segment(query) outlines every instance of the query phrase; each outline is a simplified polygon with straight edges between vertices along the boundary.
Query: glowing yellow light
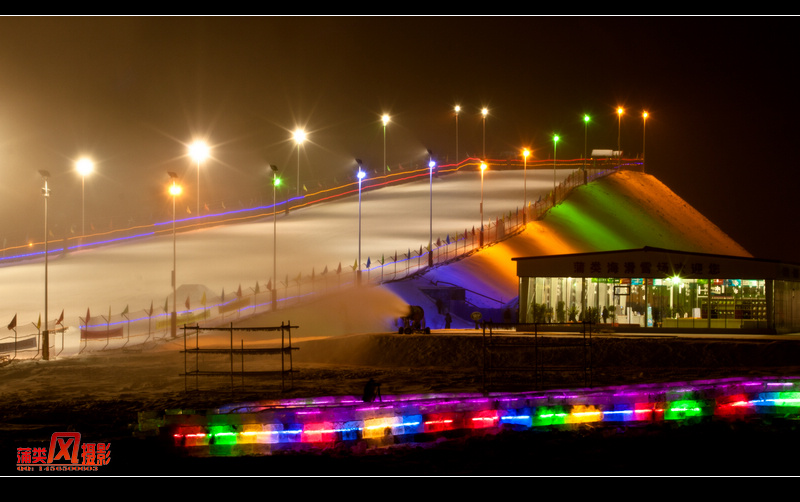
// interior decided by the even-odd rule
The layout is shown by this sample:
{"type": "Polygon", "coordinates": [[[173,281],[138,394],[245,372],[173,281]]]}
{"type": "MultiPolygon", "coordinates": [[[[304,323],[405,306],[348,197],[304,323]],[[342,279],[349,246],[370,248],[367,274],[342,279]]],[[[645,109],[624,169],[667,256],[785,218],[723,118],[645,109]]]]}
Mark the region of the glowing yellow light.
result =
{"type": "Polygon", "coordinates": [[[181,194],[182,192],[182,187],[179,185],[174,183],[170,186],[169,191],[169,193],[173,196],[177,196],[181,194]]]}
{"type": "Polygon", "coordinates": [[[486,163],[482,162],[480,166],[481,171],[485,171],[483,170],[487,169],[487,167],[486,163]]]}
{"type": "Polygon", "coordinates": [[[81,158],[76,164],[76,168],[81,176],[85,176],[89,174],[93,171],[93,162],[87,158],[81,158]]]}
{"type": "Polygon", "coordinates": [[[648,116],[648,113],[646,112],[647,111],[643,112],[643,117],[645,120],[648,116]]]}
{"type": "Polygon", "coordinates": [[[618,115],[621,115],[623,112],[624,111],[622,107],[618,107],[617,110],[618,115]]]}
{"type": "Polygon", "coordinates": [[[458,113],[459,113],[461,108],[459,107],[461,106],[456,105],[455,108],[455,112],[458,113]]]}
{"type": "Polygon", "coordinates": [[[388,123],[390,119],[390,118],[388,114],[384,114],[382,117],[383,124],[385,127],[388,123]]]}
{"type": "Polygon", "coordinates": [[[294,140],[299,144],[301,144],[305,141],[306,137],[306,135],[305,131],[301,129],[296,129],[293,135],[294,140]]]}
{"type": "Polygon", "coordinates": [[[204,142],[200,141],[195,141],[189,148],[190,155],[195,161],[200,162],[206,159],[209,155],[209,148],[204,142]]]}
{"type": "Polygon", "coordinates": [[[523,151],[523,155],[526,159],[530,154],[530,151],[528,149],[524,149],[523,151]]]}
{"type": "Polygon", "coordinates": [[[481,112],[485,118],[488,113],[488,109],[487,108],[483,108],[481,112]]]}

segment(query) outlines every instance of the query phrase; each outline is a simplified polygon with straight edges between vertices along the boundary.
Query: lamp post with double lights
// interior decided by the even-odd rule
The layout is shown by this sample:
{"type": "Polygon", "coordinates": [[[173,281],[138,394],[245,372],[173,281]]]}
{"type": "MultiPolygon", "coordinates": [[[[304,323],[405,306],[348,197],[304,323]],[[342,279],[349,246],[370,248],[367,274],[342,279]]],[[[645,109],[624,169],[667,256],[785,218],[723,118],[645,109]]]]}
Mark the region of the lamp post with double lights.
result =
{"type": "Polygon", "coordinates": [[[386,158],[386,127],[390,119],[389,114],[382,114],[383,129],[384,155],[383,163],[383,167],[384,177],[386,174],[386,165],[387,167],[386,158]]]}
{"type": "Polygon", "coordinates": [[[273,311],[277,309],[277,229],[277,216],[276,193],[276,188],[280,185],[281,181],[277,174],[278,170],[277,166],[273,165],[269,165],[273,175],[272,181],[273,191],[273,273],[271,297],[273,311]]]}
{"type": "Polygon", "coordinates": [[[85,237],[85,177],[92,172],[94,167],[93,163],[90,159],[86,158],[81,158],[76,164],[76,169],[82,178],[82,231],[81,235],[85,237]]]}
{"type": "Polygon", "coordinates": [[[200,163],[209,156],[209,148],[203,141],[196,141],[189,147],[189,152],[192,159],[196,161],[197,165],[197,216],[200,216],[200,163]]]}
{"type": "Polygon", "coordinates": [[[173,290],[173,301],[170,322],[171,337],[174,338],[177,336],[177,309],[176,305],[177,297],[176,286],[177,282],[176,271],[177,258],[176,247],[176,198],[182,193],[182,188],[178,183],[177,174],[173,172],[167,172],[171,179],[171,184],[169,188],[169,192],[173,200],[173,223],[172,227],[173,233],[173,266],[171,279],[173,290]]]}
{"type": "Polygon", "coordinates": [[[358,241],[358,261],[357,280],[357,284],[360,285],[361,283],[361,201],[362,179],[366,176],[366,172],[362,168],[362,163],[360,159],[356,159],[358,166],[358,170],[357,174],[359,190],[358,212],[359,216],[358,241]]]}
{"type": "Polygon", "coordinates": [[[49,297],[48,292],[48,202],[50,191],[48,184],[48,180],[50,176],[50,172],[43,170],[38,171],[44,182],[44,186],[42,189],[42,194],[44,198],[44,234],[45,277],[44,288],[44,331],[42,331],[42,354],[44,360],[50,360],[49,347],[48,312],[48,301],[49,297]]]}
{"type": "Polygon", "coordinates": [[[480,164],[481,180],[481,195],[480,210],[481,218],[480,235],[479,242],[481,248],[484,243],[484,210],[483,212],[484,200],[483,189],[484,171],[488,168],[487,163],[483,162],[480,164]]]}
{"type": "Polygon", "coordinates": [[[429,157],[429,161],[428,165],[429,169],[429,180],[430,202],[430,214],[429,237],[429,248],[428,266],[431,267],[433,266],[432,237],[432,217],[433,213],[432,202],[432,178],[434,167],[436,166],[436,162],[433,159],[433,154],[431,150],[428,150],[429,157]]]}

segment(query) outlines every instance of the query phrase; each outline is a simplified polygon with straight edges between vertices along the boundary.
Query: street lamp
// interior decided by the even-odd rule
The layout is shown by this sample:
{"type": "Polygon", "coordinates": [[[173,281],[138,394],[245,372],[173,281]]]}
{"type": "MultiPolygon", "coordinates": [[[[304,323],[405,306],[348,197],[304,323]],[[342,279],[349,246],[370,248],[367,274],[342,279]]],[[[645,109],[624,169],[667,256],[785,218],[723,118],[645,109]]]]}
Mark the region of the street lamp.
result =
{"type": "Polygon", "coordinates": [[[483,155],[482,155],[484,159],[486,158],[485,147],[485,129],[486,117],[488,113],[488,109],[484,107],[481,112],[482,113],[483,121],[483,155]]]}
{"type": "Polygon", "coordinates": [[[86,158],[81,158],[76,164],[76,168],[82,179],[82,236],[86,235],[85,234],[85,192],[84,188],[85,184],[85,177],[93,171],[93,163],[90,159],[86,158]]]}
{"type": "Polygon", "coordinates": [[[484,225],[483,208],[484,200],[483,193],[483,189],[484,171],[488,168],[485,162],[480,163],[481,179],[481,199],[480,208],[481,218],[480,237],[480,241],[479,243],[482,248],[484,242],[484,225]]]}
{"type": "Polygon", "coordinates": [[[432,177],[434,168],[436,164],[432,157],[434,156],[431,150],[428,150],[429,158],[429,176],[430,198],[430,215],[429,238],[429,249],[428,266],[431,267],[433,266],[432,239],[432,216],[433,212],[432,205],[432,177]]]}
{"type": "Polygon", "coordinates": [[[585,127],[585,137],[584,154],[583,159],[584,157],[584,170],[586,166],[587,153],[588,137],[588,124],[590,120],[589,116],[585,114],[583,118],[585,127]]]}
{"type": "Polygon", "coordinates": [[[617,109],[618,117],[618,148],[617,152],[618,158],[618,164],[621,160],[621,115],[622,115],[624,111],[622,107],[618,107],[617,109]]]}
{"type": "Polygon", "coordinates": [[[583,183],[585,184],[587,183],[587,179],[586,166],[588,157],[587,156],[588,134],[588,124],[590,120],[589,116],[585,114],[583,118],[585,127],[585,143],[584,147],[583,176],[583,183]]]}
{"type": "Polygon", "coordinates": [[[306,138],[306,132],[302,129],[296,129],[293,135],[293,137],[298,147],[298,154],[297,177],[297,195],[299,198],[300,192],[300,148],[302,144],[306,138]]]}
{"type": "Polygon", "coordinates": [[[277,268],[276,264],[277,260],[277,215],[276,194],[276,190],[281,181],[277,174],[278,170],[277,166],[273,165],[269,165],[273,175],[272,183],[273,187],[273,264],[272,297],[272,311],[276,310],[277,306],[277,277],[276,272],[277,268]]]}
{"type": "Polygon", "coordinates": [[[386,174],[386,165],[387,167],[386,160],[386,126],[389,122],[390,118],[388,114],[383,114],[382,119],[383,124],[384,146],[384,154],[383,165],[384,177],[386,174]]]}
{"type": "Polygon", "coordinates": [[[200,216],[200,163],[209,156],[209,148],[203,141],[196,141],[190,146],[189,151],[190,155],[197,163],[197,216],[200,216]]]}
{"type": "Polygon", "coordinates": [[[170,322],[172,339],[177,336],[177,314],[176,303],[177,299],[176,284],[176,226],[176,198],[182,193],[182,188],[177,182],[177,174],[173,172],[167,172],[171,179],[171,185],[169,188],[169,192],[173,199],[173,267],[171,279],[173,290],[173,305],[170,322]]]}
{"type": "Polygon", "coordinates": [[[523,149],[524,167],[524,191],[523,214],[523,224],[527,223],[526,222],[527,208],[527,158],[530,154],[530,152],[527,148],[523,149]]]}
{"type": "Polygon", "coordinates": [[[645,142],[646,124],[646,120],[648,116],[648,112],[644,111],[642,117],[643,115],[643,147],[642,156],[643,172],[645,172],[645,142]]]}
{"type": "Polygon", "coordinates": [[[358,170],[357,175],[359,187],[359,215],[358,246],[358,261],[357,282],[360,286],[361,282],[361,199],[362,179],[366,176],[366,172],[362,170],[362,163],[360,159],[356,159],[358,166],[358,170]]]}
{"type": "Polygon", "coordinates": [[[42,333],[42,352],[44,360],[49,360],[49,341],[48,318],[48,219],[48,199],[50,194],[50,190],[48,186],[48,180],[50,176],[50,172],[43,170],[38,170],[44,182],[44,186],[42,189],[42,194],[44,198],[45,205],[44,232],[45,230],[44,241],[45,271],[45,283],[44,314],[44,325],[45,329],[42,333]]]}
{"type": "Polygon", "coordinates": [[[553,196],[553,206],[557,205],[556,204],[556,163],[557,147],[557,143],[560,138],[557,134],[553,136],[554,148],[554,156],[553,158],[554,162],[553,167],[554,165],[554,175],[553,196]]]}
{"type": "Polygon", "coordinates": [[[459,161],[458,140],[458,115],[461,109],[459,105],[456,105],[454,109],[455,111],[456,134],[456,151],[455,160],[457,164],[459,161]]]}

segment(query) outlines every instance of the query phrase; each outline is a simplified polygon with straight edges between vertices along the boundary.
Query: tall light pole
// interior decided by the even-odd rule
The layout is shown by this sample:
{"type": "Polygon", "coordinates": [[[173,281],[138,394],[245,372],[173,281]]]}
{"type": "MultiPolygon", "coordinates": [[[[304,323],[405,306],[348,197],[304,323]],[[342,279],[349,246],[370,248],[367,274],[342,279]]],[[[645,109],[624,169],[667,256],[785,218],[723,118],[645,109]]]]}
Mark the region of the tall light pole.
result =
{"type": "Polygon", "coordinates": [[[527,158],[530,154],[530,152],[527,148],[522,151],[524,162],[524,189],[523,212],[523,224],[525,224],[527,220],[526,215],[527,217],[527,158]]]}
{"type": "Polygon", "coordinates": [[[645,172],[646,165],[645,162],[645,142],[646,124],[646,120],[648,116],[648,114],[645,110],[642,115],[643,119],[643,147],[642,156],[643,172],[645,172]]]}
{"type": "Polygon", "coordinates": [[[590,118],[586,113],[583,118],[584,122],[585,130],[585,136],[583,169],[583,183],[586,184],[587,182],[587,176],[586,169],[588,156],[587,158],[588,134],[588,125],[590,118]]]}
{"type": "Polygon", "coordinates": [[[553,206],[557,205],[556,204],[556,165],[557,147],[557,143],[559,139],[560,139],[558,135],[553,135],[554,150],[554,154],[553,158],[554,162],[553,166],[554,168],[554,174],[553,195],[553,206]]]}
{"type": "Polygon", "coordinates": [[[86,235],[85,234],[85,177],[93,171],[93,163],[90,159],[86,158],[81,158],[76,164],[76,168],[82,179],[82,236],[86,235]]]}
{"type": "Polygon", "coordinates": [[[296,194],[299,198],[300,192],[300,148],[305,140],[306,138],[306,134],[304,130],[299,128],[294,131],[293,137],[297,145],[298,156],[297,173],[297,192],[296,194]]]}
{"type": "Polygon", "coordinates": [[[197,216],[200,216],[200,163],[209,156],[209,148],[203,141],[196,141],[189,147],[189,152],[192,159],[196,161],[197,165],[197,216]]]}
{"type": "Polygon", "coordinates": [[[622,115],[624,111],[622,107],[618,107],[617,109],[618,117],[618,148],[617,152],[618,158],[618,165],[621,160],[621,115],[622,115]]]}
{"type": "Polygon", "coordinates": [[[48,318],[48,199],[50,194],[50,190],[48,186],[48,180],[50,176],[50,172],[40,169],[39,173],[44,181],[44,186],[42,189],[42,194],[44,197],[45,206],[44,231],[45,229],[44,242],[45,270],[45,283],[44,288],[45,292],[44,301],[44,330],[42,333],[42,351],[44,360],[49,360],[49,341],[48,318]]]}
{"type": "Polygon", "coordinates": [[[177,182],[177,174],[173,172],[167,172],[171,179],[171,185],[169,189],[169,192],[173,199],[173,223],[172,227],[173,231],[173,266],[171,279],[173,290],[173,306],[170,319],[171,333],[172,338],[177,337],[177,312],[176,303],[177,299],[176,284],[177,282],[176,273],[176,200],[177,196],[181,194],[182,190],[181,186],[177,182]]]}
{"type": "Polygon", "coordinates": [[[359,219],[358,242],[358,259],[357,282],[360,286],[361,282],[361,197],[362,181],[366,174],[362,169],[362,163],[360,159],[356,159],[358,166],[358,170],[357,174],[359,190],[359,200],[358,207],[359,219]]]}
{"type": "Polygon", "coordinates": [[[273,175],[272,183],[273,187],[273,269],[272,290],[271,294],[272,298],[272,311],[276,310],[277,306],[277,226],[277,216],[276,193],[277,186],[279,186],[281,181],[277,174],[278,170],[277,166],[273,165],[269,165],[273,175]]]}
{"type": "Polygon", "coordinates": [[[485,129],[486,117],[488,113],[488,109],[484,107],[481,112],[482,114],[483,120],[482,118],[483,124],[483,147],[482,158],[486,160],[485,145],[485,129]]]}
{"type": "Polygon", "coordinates": [[[589,116],[585,114],[583,118],[584,122],[585,130],[584,155],[583,157],[584,159],[584,170],[586,166],[588,139],[588,124],[590,120],[589,116]]]}
{"type": "Polygon", "coordinates": [[[390,118],[388,114],[383,114],[382,119],[383,124],[384,148],[384,154],[383,165],[384,177],[386,174],[386,165],[387,167],[386,158],[386,126],[389,122],[390,118]]]}
{"type": "Polygon", "coordinates": [[[484,172],[487,168],[487,164],[483,161],[480,165],[481,177],[481,198],[480,207],[481,219],[480,236],[479,243],[482,248],[484,241],[484,220],[483,203],[484,205],[483,188],[484,172]]]}
{"type": "Polygon", "coordinates": [[[456,105],[454,109],[455,113],[456,135],[456,149],[455,162],[457,163],[459,162],[458,131],[458,115],[461,109],[459,105],[456,105]]]}
{"type": "Polygon", "coordinates": [[[432,239],[432,217],[433,213],[432,204],[432,177],[434,168],[436,164],[432,157],[434,156],[431,150],[428,150],[429,158],[429,179],[430,201],[430,213],[429,236],[429,248],[428,266],[431,267],[433,266],[432,239]]]}

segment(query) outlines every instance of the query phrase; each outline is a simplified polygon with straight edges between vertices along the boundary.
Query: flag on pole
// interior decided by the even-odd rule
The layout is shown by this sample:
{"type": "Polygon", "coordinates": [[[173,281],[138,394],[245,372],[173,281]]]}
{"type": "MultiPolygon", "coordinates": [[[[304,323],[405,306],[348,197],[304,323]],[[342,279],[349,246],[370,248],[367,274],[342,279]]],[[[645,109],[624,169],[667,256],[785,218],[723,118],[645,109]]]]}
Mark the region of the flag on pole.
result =
{"type": "Polygon", "coordinates": [[[324,268],[323,273],[322,271],[321,275],[326,275],[328,271],[327,266],[327,264],[324,268]]]}
{"type": "Polygon", "coordinates": [[[354,260],[354,265],[352,267],[354,271],[358,269],[358,264],[357,260],[358,259],[354,260]]]}
{"type": "Polygon", "coordinates": [[[201,304],[205,309],[207,300],[205,291],[204,290],[201,300],[201,304]]]}
{"type": "Polygon", "coordinates": [[[269,280],[267,285],[267,289],[271,291],[273,288],[272,289],[271,277],[270,280],[269,280]]]}
{"type": "Polygon", "coordinates": [[[242,295],[241,285],[239,285],[236,295],[238,296],[236,297],[241,297],[242,295]]]}
{"type": "Polygon", "coordinates": [[[17,323],[17,315],[15,314],[13,318],[9,324],[8,325],[8,330],[12,330],[16,327],[17,323]]]}
{"type": "Polygon", "coordinates": [[[41,326],[41,314],[40,312],[37,322],[37,330],[40,330],[41,326]]]}
{"type": "Polygon", "coordinates": [[[369,269],[371,264],[371,261],[369,256],[366,263],[366,268],[369,269]]]}
{"type": "Polygon", "coordinates": [[[56,320],[56,324],[62,324],[64,317],[64,311],[62,308],[62,311],[57,321],[56,320]]]}
{"type": "Polygon", "coordinates": [[[223,286],[221,297],[221,302],[224,303],[225,301],[225,295],[224,288],[223,286]]]}
{"type": "Polygon", "coordinates": [[[188,295],[187,298],[185,302],[186,309],[189,310],[190,310],[190,299],[188,295]]]}
{"type": "MultiPolygon", "coordinates": [[[[168,296],[165,300],[164,310],[166,314],[168,311],[169,313],[168,298],[169,300],[168,296]]],[[[88,314],[88,311],[87,312],[88,314]]]]}
{"type": "Polygon", "coordinates": [[[342,269],[341,266],[341,262],[339,262],[338,267],[336,273],[339,274],[340,274],[342,269]]]}
{"type": "Polygon", "coordinates": [[[129,312],[129,305],[127,305],[121,314],[122,316],[127,315],[129,312]]]}
{"type": "Polygon", "coordinates": [[[255,294],[258,294],[260,292],[260,288],[258,282],[257,282],[255,286],[255,290],[254,288],[255,294]]]}
{"type": "Polygon", "coordinates": [[[88,326],[90,318],[90,310],[91,309],[87,308],[87,311],[85,319],[85,324],[88,326]]]}
{"type": "Polygon", "coordinates": [[[151,304],[150,308],[148,312],[148,316],[152,316],[153,312],[153,302],[151,299],[151,304]]]}

